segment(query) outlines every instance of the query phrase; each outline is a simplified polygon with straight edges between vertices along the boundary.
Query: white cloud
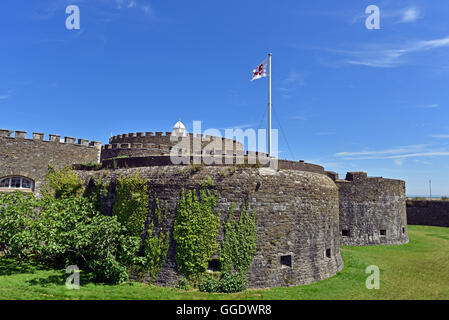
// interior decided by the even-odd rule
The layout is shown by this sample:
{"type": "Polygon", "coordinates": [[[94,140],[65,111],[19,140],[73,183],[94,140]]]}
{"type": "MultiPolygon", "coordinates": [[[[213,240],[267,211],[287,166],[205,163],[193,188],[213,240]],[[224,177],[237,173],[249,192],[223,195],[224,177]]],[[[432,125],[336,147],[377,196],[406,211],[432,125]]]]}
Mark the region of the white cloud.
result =
{"type": "Polygon", "coordinates": [[[425,105],[421,105],[416,107],[419,108],[423,108],[427,109],[434,108],[438,108],[439,106],[439,104],[429,104],[425,105]]]}
{"type": "MultiPolygon", "coordinates": [[[[409,158],[428,157],[445,156],[449,156],[449,152],[443,149],[430,149],[426,147],[430,145],[411,145],[407,146],[383,150],[373,151],[349,152],[344,152],[336,153],[335,156],[344,158],[346,160],[362,160],[403,159],[409,158]]],[[[399,162],[395,163],[398,164],[399,162]]]]}
{"type": "Polygon", "coordinates": [[[360,156],[384,155],[388,155],[415,151],[422,150],[427,146],[429,145],[425,144],[418,144],[416,145],[402,146],[400,147],[383,150],[374,151],[370,151],[348,152],[340,152],[335,154],[335,156],[339,157],[360,156]]]}
{"type": "Polygon", "coordinates": [[[361,65],[370,67],[391,68],[396,67],[405,63],[404,56],[414,53],[422,52],[440,48],[449,47],[449,36],[444,38],[431,40],[418,41],[410,42],[399,47],[391,45],[375,44],[366,45],[356,50],[344,50],[326,49],[327,51],[346,56],[345,60],[341,61],[339,64],[361,65]]]}
{"type": "Polygon", "coordinates": [[[0,95],[0,100],[4,100],[9,98],[11,96],[12,92],[10,89],[7,93],[1,94],[0,95]]]}
{"type": "Polygon", "coordinates": [[[401,16],[401,18],[399,21],[399,23],[406,23],[413,22],[417,20],[421,17],[421,13],[418,7],[411,7],[405,9],[400,12],[401,16]]]}
{"type": "Polygon", "coordinates": [[[440,139],[449,139],[449,134],[434,134],[430,135],[430,137],[440,139]]]}
{"type": "Polygon", "coordinates": [[[131,8],[136,6],[136,2],[133,0],[131,0],[127,6],[127,8],[131,8]]]}

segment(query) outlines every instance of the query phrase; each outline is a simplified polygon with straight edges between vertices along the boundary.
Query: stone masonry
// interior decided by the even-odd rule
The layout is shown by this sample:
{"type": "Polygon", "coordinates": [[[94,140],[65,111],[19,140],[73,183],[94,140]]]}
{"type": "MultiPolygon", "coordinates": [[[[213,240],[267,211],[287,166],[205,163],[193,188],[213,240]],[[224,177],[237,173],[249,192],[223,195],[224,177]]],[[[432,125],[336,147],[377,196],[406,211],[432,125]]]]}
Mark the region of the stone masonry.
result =
{"type": "Polygon", "coordinates": [[[50,134],[48,141],[44,140],[44,134],[40,133],[33,133],[32,139],[27,139],[25,131],[16,131],[14,137],[10,137],[10,130],[0,130],[0,179],[9,176],[22,176],[33,180],[34,184],[34,192],[39,195],[47,174],[49,165],[51,165],[58,169],[77,163],[99,163],[99,152],[101,144],[97,142],[90,142],[80,138],[76,143],[76,139],[71,137],[65,137],[62,144],[59,135],[50,134]]]}

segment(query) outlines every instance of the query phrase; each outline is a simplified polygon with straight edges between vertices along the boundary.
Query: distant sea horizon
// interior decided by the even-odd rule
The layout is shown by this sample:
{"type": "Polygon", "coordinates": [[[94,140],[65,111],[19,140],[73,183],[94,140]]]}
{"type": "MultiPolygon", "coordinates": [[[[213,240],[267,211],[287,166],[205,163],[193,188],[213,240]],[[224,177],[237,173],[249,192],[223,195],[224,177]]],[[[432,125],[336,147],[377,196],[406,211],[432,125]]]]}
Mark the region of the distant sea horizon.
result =
{"type": "MultiPolygon", "coordinates": [[[[406,195],[407,198],[426,198],[426,199],[430,198],[429,195],[406,195]]],[[[439,199],[443,197],[449,197],[446,195],[432,195],[431,199],[439,199]]]]}

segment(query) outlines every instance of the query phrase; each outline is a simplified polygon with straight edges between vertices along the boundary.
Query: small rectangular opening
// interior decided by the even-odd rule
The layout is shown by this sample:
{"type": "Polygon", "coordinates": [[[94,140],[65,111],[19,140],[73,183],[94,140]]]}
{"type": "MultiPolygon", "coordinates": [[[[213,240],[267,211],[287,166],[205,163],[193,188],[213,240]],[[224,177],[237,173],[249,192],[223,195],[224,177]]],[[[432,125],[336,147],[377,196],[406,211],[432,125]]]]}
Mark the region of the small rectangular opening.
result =
{"type": "Polygon", "coordinates": [[[291,268],[292,266],[292,262],[291,255],[284,255],[280,257],[281,266],[283,266],[291,268]]]}
{"type": "Polygon", "coordinates": [[[386,230],[385,229],[381,229],[380,231],[380,235],[382,236],[386,236],[386,230]]]}
{"type": "Polygon", "coordinates": [[[405,234],[405,227],[402,227],[402,233],[405,234]]]}
{"type": "Polygon", "coordinates": [[[343,229],[342,232],[342,236],[345,237],[350,237],[350,230],[347,229],[343,229]]]}
{"type": "Polygon", "coordinates": [[[208,262],[208,270],[213,271],[220,271],[220,264],[218,259],[213,259],[208,262]]]}
{"type": "Polygon", "coordinates": [[[329,258],[331,257],[331,249],[326,249],[326,257],[329,258]]]}

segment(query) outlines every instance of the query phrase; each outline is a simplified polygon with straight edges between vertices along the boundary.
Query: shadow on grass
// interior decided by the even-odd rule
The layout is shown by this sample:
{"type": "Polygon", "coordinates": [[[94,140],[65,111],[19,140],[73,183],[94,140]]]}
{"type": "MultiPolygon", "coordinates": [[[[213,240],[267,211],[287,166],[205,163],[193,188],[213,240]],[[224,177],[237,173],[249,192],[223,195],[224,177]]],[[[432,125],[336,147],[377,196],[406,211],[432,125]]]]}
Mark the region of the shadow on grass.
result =
{"type": "Polygon", "coordinates": [[[23,273],[33,273],[37,270],[42,269],[44,268],[34,263],[29,263],[31,262],[24,261],[20,263],[15,260],[15,259],[4,257],[0,257],[0,276],[4,276],[23,273]]]}
{"type": "MultiPolygon", "coordinates": [[[[58,274],[53,274],[46,277],[37,277],[26,282],[32,286],[39,286],[60,285],[64,285],[69,276],[73,276],[73,272],[68,274],[65,270],[54,270],[58,274]]],[[[79,279],[80,281],[80,285],[85,285],[91,283],[95,283],[95,282],[91,273],[83,273],[81,270],[79,279]]],[[[73,279],[72,281],[69,283],[73,283],[73,279]]]]}

